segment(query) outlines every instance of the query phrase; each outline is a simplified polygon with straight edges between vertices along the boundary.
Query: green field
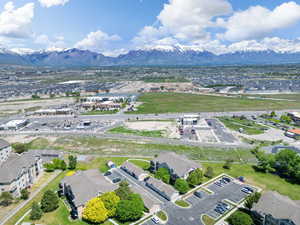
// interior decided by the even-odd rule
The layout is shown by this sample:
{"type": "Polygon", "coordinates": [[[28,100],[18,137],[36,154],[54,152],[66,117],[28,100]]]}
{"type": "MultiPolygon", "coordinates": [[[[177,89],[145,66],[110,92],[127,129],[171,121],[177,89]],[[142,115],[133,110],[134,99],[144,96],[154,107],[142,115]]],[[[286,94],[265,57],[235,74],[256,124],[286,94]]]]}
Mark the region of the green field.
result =
{"type": "Polygon", "coordinates": [[[155,130],[151,131],[141,130],[137,130],[129,129],[123,126],[118,127],[114,128],[113,128],[108,131],[108,132],[112,133],[123,134],[127,134],[139,136],[152,137],[163,137],[164,131],[162,130],[155,130]]]}
{"type": "Polygon", "coordinates": [[[300,94],[275,94],[271,95],[268,94],[264,95],[244,95],[242,96],[252,97],[269,98],[280,99],[284,99],[291,100],[300,101],[300,94]]]}
{"type": "Polygon", "coordinates": [[[219,120],[228,128],[237,131],[239,131],[241,127],[243,129],[243,133],[250,135],[254,135],[263,134],[268,128],[264,126],[258,124],[250,120],[246,119],[235,118],[229,117],[219,117],[219,120]]]}
{"type": "Polygon", "coordinates": [[[237,111],[258,110],[262,110],[266,111],[271,110],[294,109],[300,109],[300,102],[277,101],[273,100],[262,100],[242,98],[230,97],[225,97],[205,95],[190,94],[176,93],[145,93],[139,97],[138,101],[145,103],[138,107],[138,110],[132,113],[144,114],[155,113],[165,113],[198,112],[216,112],[237,111]]]}

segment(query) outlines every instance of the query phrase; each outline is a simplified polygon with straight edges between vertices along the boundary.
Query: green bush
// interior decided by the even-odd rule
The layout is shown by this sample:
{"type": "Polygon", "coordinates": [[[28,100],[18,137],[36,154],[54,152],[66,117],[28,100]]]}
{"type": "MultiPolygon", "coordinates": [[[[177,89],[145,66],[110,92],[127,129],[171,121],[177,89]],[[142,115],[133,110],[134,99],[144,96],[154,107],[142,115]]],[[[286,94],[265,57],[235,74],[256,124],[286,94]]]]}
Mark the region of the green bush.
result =
{"type": "Polygon", "coordinates": [[[182,179],[176,179],[175,184],[174,188],[175,187],[180,193],[180,194],[184,194],[187,193],[189,189],[189,185],[186,180],[182,179]]]}

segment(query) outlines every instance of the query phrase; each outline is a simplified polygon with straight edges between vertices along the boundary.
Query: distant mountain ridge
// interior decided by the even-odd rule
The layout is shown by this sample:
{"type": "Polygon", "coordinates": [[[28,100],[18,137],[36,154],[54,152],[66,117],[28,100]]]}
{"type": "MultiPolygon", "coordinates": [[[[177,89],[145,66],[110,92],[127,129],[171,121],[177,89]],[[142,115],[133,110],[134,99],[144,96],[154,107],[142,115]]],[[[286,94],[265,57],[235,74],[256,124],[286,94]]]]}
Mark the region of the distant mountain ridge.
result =
{"type": "Polygon", "coordinates": [[[129,65],[133,66],[140,65],[156,65],[160,66],[175,65],[234,65],[257,64],[273,64],[296,63],[300,63],[300,52],[295,53],[283,52],[281,53],[269,50],[265,51],[240,51],[218,55],[207,51],[188,49],[183,49],[177,48],[133,50],[125,54],[120,55],[116,57],[105,56],[105,55],[87,50],[82,50],[74,48],[72,49],[48,51],[43,51],[19,53],[4,49],[0,49],[0,64],[28,65],[33,66],[71,67],[76,66],[116,66],[129,65]]]}

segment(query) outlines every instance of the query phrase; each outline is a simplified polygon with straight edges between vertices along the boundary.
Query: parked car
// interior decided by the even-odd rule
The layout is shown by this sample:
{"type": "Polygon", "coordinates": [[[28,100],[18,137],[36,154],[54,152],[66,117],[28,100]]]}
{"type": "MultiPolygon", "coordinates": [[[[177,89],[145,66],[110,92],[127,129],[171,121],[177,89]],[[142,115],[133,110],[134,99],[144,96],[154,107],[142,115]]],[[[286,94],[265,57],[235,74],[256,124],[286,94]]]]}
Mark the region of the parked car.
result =
{"type": "Polygon", "coordinates": [[[224,177],[221,179],[228,183],[232,182],[231,181],[231,179],[227,177],[224,177]]]}
{"type": "Polygon", "coordinates": [[[110,176],[112,173],[109,171],[108,171],[103,175],[106,176],[110,176]]]}
{"type": "Polygon", "coordinates": [[[202,192],[200,191],[195,191],[194,194],[196,196],[199,198],[202,198],[203,196],[202,192]]]}
{"type": "Polygon", "coordinates": [[[118,178],[114,178],[112,181],[113,183],[117,183],[121,181],[121,178],[117,177],[118,178]]]}
{"type": "Polygon", "coordinates": [[[247,194],[251,194],[252,192],[248,190],[248,189],[244,187],[244,188],[241,189],[241,191],[247,194]]]}
{"type": "Polygon", "coordinates": [[[150,219],[156,224],[160,223],[159,222],[159,221],[158,217],[155,216],[150,219]]]}

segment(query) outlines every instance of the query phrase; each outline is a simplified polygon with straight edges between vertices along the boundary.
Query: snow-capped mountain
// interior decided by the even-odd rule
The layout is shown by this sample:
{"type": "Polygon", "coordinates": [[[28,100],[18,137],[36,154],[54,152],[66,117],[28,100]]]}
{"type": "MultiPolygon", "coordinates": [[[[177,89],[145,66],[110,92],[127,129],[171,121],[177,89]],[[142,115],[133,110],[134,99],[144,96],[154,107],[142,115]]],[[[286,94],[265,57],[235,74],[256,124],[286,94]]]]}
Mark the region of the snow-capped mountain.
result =
{"type": "Polygon", "coordinates": [[[181,46],[157,46],[155,47],[147,48],[129,51],[128,53],[113,57],[106,56],[100,53],[93,52],[88,50],[72,49],[50,49],[39,51],[33,51],[26,49],[15,49],[9,50],[1,48],[0,51],[0,64],[12,64],[38,66],[68,67],[73,66],[102,66],[125,65],[227,65],[250,64],[271,64],[294,63],[300,63],[300,52],[276,52],[271,50],[249,51],[250,50],[231,52],[218,55],[204,50],[200,48],[181,46]]]}

